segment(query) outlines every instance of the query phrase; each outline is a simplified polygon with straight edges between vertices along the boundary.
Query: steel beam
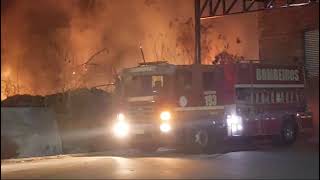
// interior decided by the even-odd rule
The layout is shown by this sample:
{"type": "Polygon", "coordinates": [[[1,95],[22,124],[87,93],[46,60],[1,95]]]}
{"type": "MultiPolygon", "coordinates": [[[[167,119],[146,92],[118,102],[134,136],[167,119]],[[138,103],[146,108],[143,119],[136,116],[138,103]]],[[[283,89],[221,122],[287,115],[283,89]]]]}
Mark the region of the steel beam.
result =
{"type": "Polygon", "coordinates": [[[303,0],[298,2],[294,0],[287,0],[285,1],[286,5],[285,6],[281,6],[277,3],[275,3],[275,0],[228,0],[232,3],[229,5],[227,5],[226,0],[205,0],[205,3],[200,7],[201,11],[200,12],[201,19],[205,19],[210,18],[219,17],[227,15],[246,13],[279,8],[284,8],[298,6],[303,6],[308,5],[314,3],[319,3],[319,0],[303,0]],[[253,8],[253,5],[257,3],[263,3],[263,6],[258,6],[260,7],[253,8]],[[235,4],[237,4],[239,2],[242,8],[238,9],[235,9],[235,4]],[[205,15],[204,14],[206,11],[206,9],[208,13],[205,15]]]}
{"type": "Polygon", "coordinates": [[[299,1],[297,4],[295,0],[286,0],[286,6],[280,6],[276,3],[273,2],[276,0],[230,0],[231,4],[227,6],[226,0],[202,0],[205,2],[201,6],[201,0],[194,0],[195,12],[194,18],[195,20],[195,55],[194,64],[201,64],[201,20],[229,15],[236,14],[241,14],[245,13],[261,11],[279,8],[285,8],[297,6],[304,6],[315,3],[319,3],[319,0],[303,0],[303,2],[299,1]],[[236,11],[232,11],[236,3],[242,3],[240,10],[236,11]],[[252,8],[255,3],[264,3],[264,6],[260,6],[256,8],[252,8]],[[208,10],[208,15],[204,16],[206,9],[208,10]],[[220,11],[220,14],[216,13],[220,11]]]}
{"type": "Polygon", "coordinates": [[[200,0],[194,0],[195,4],[195,64],[201,64],[201,32],[201,26],[200,22],[201,14],[200,4],[200,0]]]}

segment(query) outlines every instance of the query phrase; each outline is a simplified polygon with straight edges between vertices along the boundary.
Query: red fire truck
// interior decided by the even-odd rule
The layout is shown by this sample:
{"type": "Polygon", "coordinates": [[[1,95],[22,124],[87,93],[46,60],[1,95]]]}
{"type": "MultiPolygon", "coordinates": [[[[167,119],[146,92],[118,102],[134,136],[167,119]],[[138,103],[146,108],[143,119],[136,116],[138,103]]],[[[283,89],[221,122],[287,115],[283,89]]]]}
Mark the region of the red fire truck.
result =
{"type": "Polygon", "coordinates": [[[124,141],[148,151],[155,150],[162,145],[181,145],[205,151],[212,150],[219,145],[218,141],[236,137],[268,137],[277,138],[281,142],[288,145],[293,143],[299,134],[312,131],[312,116],[307,110],[304,92],[304,76],[303,69],[297,66],[289,65],[280,65],[266,64],[253,61],[244,61],[235,63],[208,65],[195,64],[191,65],[173,65],[166,62],[158,62],[142,63],[136,67],[124,69],[120,77],[117,87],[118,103],[117,114],[113,127],[113,132],[119,141],[124,141]]]}

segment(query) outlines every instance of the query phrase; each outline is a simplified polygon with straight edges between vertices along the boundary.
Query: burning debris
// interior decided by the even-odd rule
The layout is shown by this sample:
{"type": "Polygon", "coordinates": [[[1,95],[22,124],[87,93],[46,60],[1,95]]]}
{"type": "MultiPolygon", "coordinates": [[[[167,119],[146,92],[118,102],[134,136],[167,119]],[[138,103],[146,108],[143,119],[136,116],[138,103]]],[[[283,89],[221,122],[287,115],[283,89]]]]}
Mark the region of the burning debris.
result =
{"type": "Polygon", "coordinates": [[[236,62],[245,60],[243,56],[241,56],[233,55],[227,52],[228,51],[224,51],[215,56],[215,59],[211,62],[214,64],[220,64],[236,62]]]}
{"type": "Polygon", "coordinates": [[[45,107],[44,99],[46,99],[42,96],[38,96],[26,95],[13,95],[15,96],[11,96],[6,99],[2,101],[1,102],[1,107],[45,107]]]}
{"type": "Polygon", "coordinates": [[[90,96],[92,96],[103,97],[107,99],[111,99],[111,95],[107,92],[103,90],[95,88],[87,89],[89,88],[79,88],[81,89],[76,89],[72,91],[67,91],[63,93],[59,93],[50,95],[42,96],[37,95],[35,96],[27,94],[19,95],[14,95],[9,97],[2,101],[1,102],[1,107],[50,107],[54,106],[57,102],[64,103],[66,103],[67,99],[71,97],[75,100],[80,98],[84,98],[90,96]]]}

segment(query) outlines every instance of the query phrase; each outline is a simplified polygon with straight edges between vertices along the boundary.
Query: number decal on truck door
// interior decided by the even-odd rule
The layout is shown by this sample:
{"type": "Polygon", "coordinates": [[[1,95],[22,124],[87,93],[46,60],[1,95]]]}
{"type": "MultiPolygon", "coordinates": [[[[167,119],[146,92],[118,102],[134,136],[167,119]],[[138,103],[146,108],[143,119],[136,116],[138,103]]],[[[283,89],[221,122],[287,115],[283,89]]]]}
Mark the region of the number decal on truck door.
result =
{"type": "Polygon", "coordinates": [[[216,91],[205,91],[204,93],[204,97],[206,106],[213,106],[217,105],[217,100],[216,91]]]}

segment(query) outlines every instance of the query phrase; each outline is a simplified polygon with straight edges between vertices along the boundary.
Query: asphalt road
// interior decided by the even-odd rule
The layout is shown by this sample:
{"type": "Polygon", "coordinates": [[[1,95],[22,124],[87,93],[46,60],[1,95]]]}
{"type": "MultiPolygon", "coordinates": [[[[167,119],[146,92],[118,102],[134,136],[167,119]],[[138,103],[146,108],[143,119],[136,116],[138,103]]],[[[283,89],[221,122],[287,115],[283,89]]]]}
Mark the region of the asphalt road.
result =
{"type": "Polygon", "coordinates": [[[143,154],[137,151],[133,150],[125,152],[107,152],[91,154],[86,154],[70,155],[40,159],[29,159],[22,161],[3,161],[1,165],[1,179],[14,178],[24,178],[33,179],[40,178],[42,179],[47,178],[56,179],[61,178],[92,179],[96,178],[109,179],[128,179],[135,178],[139,179],[170,178],[192,178],[196,179],[203,178],[227,178],[250,179],[256,178],[297,179],[319,179],[319,148],[292,148],[262,148],[250,150],[240,150],[233,152],[228,152],[221,154],[211,154],[213,155],[200,154],[196,155],[179,153],[171,150],[165,150],[150,154],[143,154]]]}

